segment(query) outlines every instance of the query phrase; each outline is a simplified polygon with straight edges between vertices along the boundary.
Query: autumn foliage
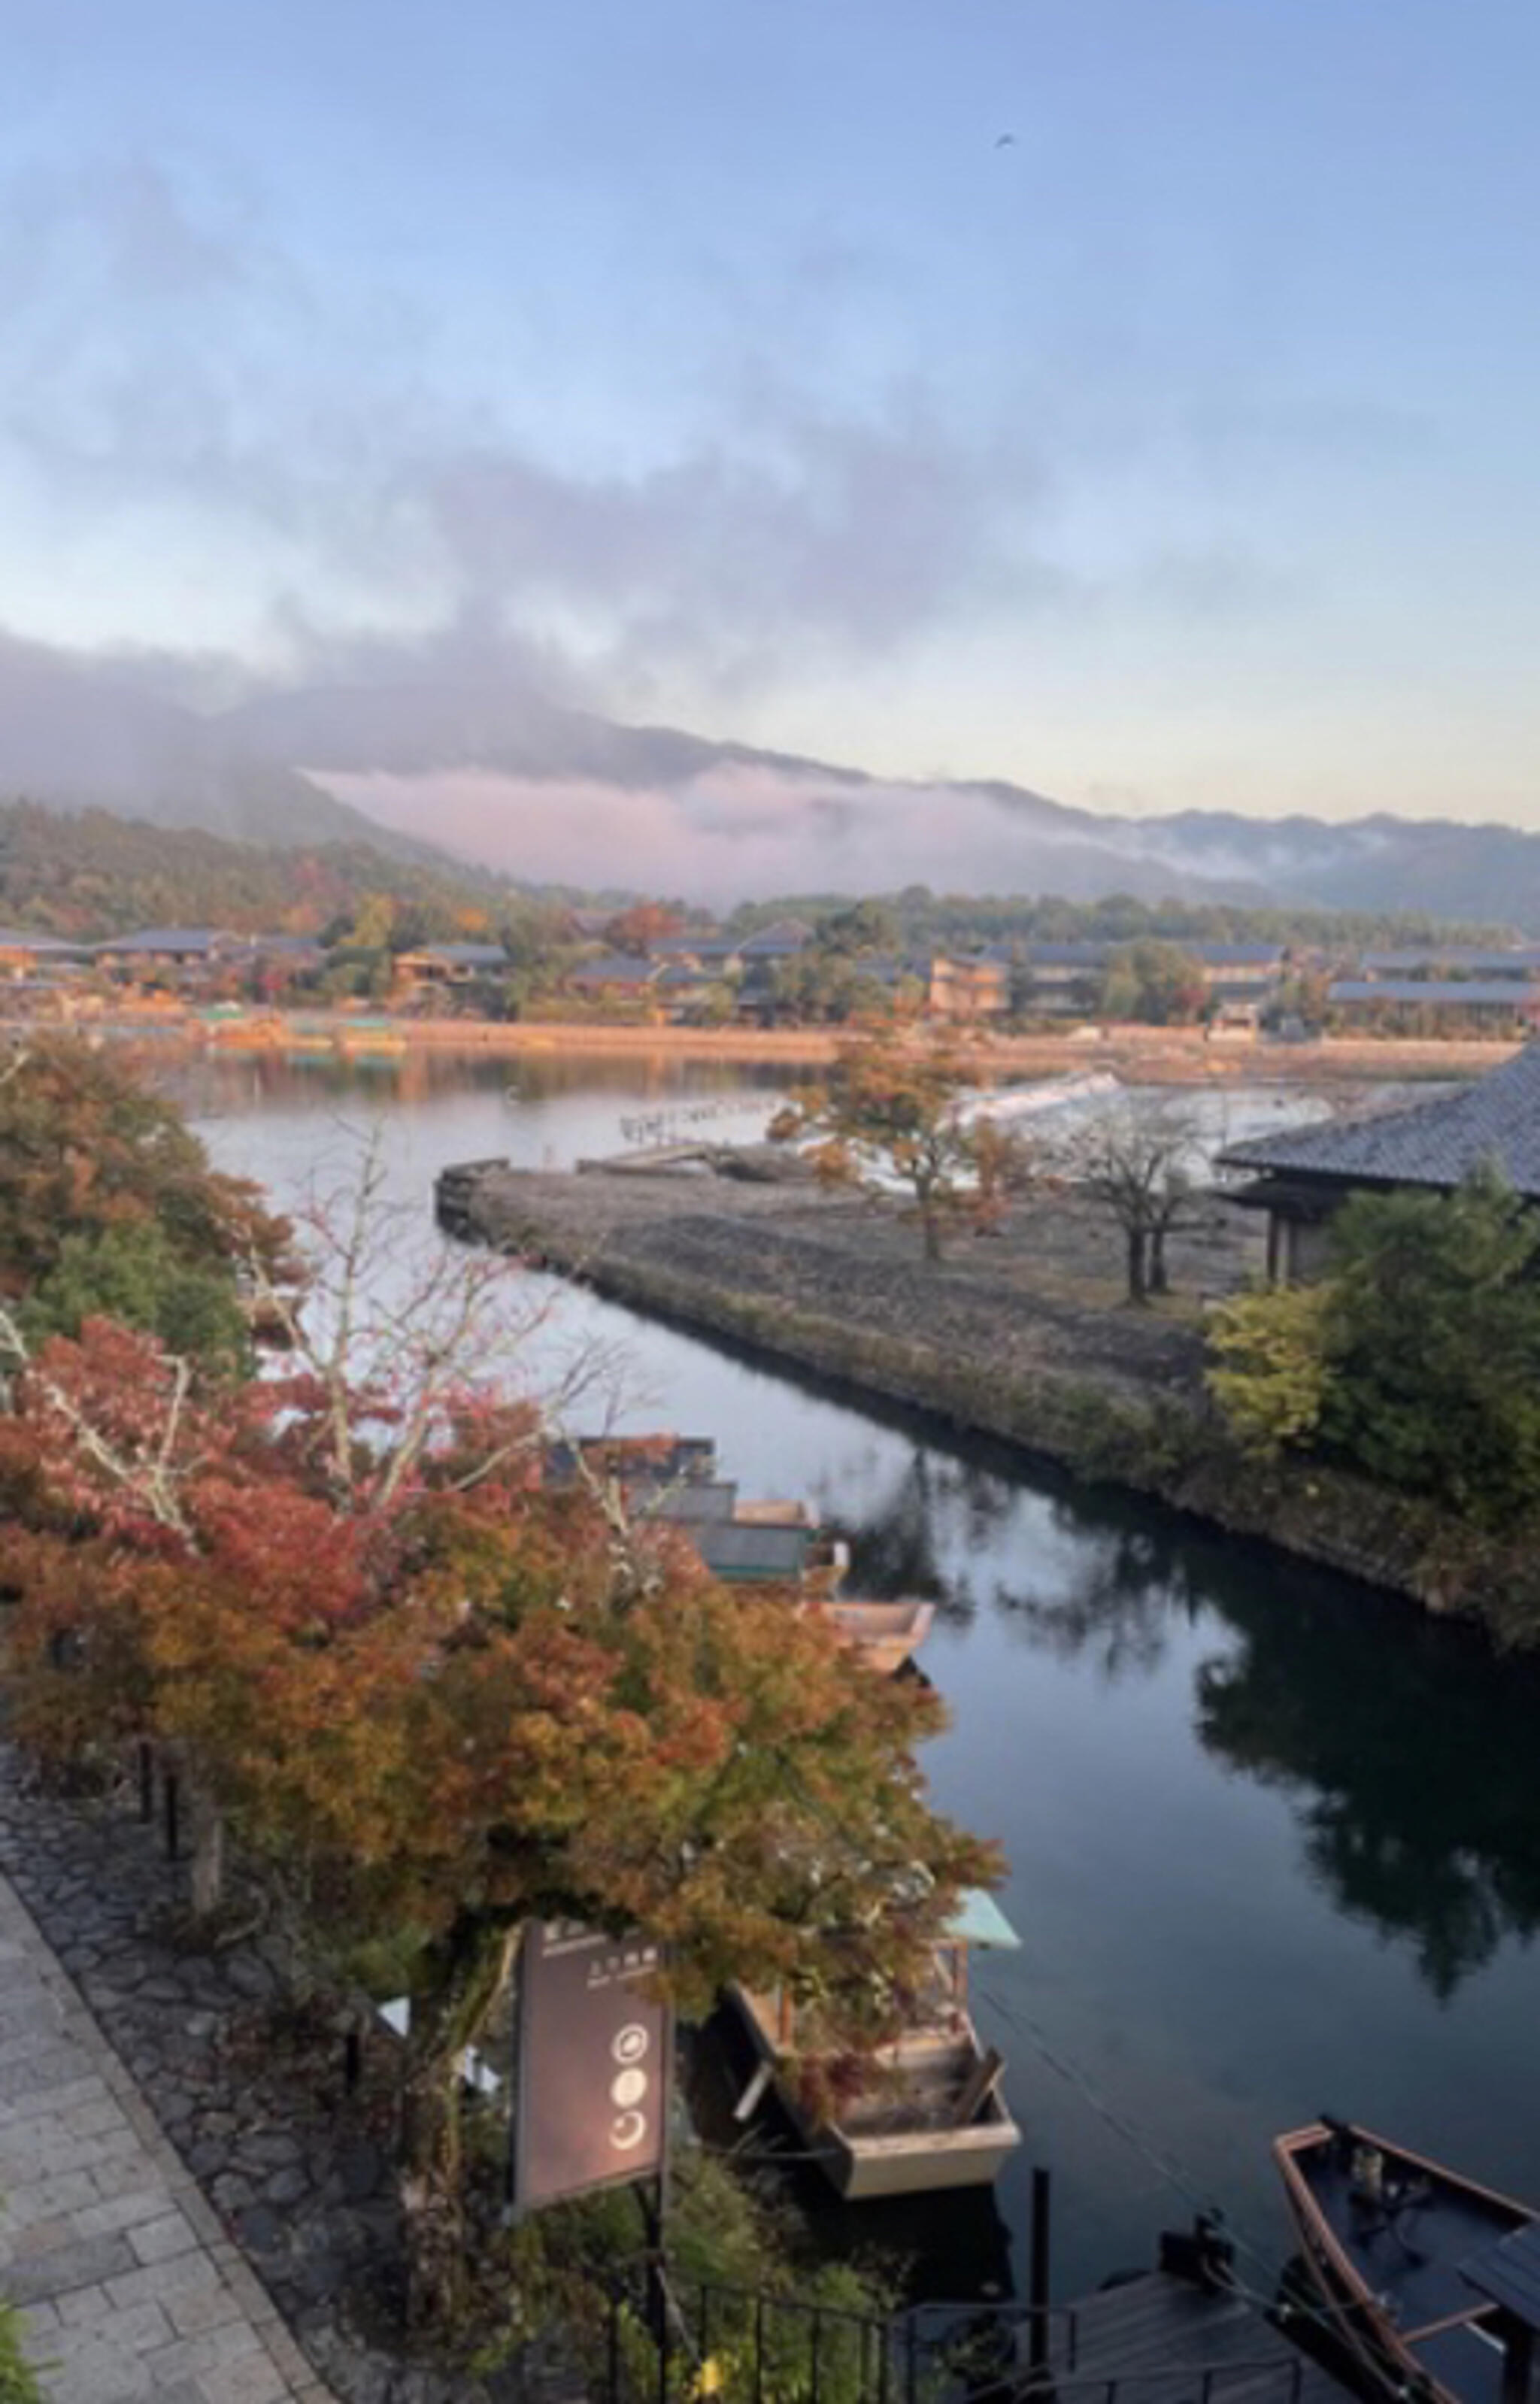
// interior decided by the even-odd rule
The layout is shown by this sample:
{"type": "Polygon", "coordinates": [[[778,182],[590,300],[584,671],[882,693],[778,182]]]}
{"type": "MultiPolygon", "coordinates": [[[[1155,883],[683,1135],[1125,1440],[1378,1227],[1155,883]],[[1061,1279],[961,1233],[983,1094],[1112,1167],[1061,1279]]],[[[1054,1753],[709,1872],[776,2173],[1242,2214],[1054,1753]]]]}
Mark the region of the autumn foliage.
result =
{"type": "Polygon", "coordinates": [[[891,2032],[959,1886],[993,1875],[994,1854],[930,1811],[915,1750],[941,1715],[927,1688],[883,1682],[783,1594],[725,1592],[671,1534],[633,1544],[612,1486],[543,1482],[535,1414],[473,1377],[455,1377],[436,1346],[354,1362],[336,1338],[297,1341],[264,1376],[235,1382],[106,1319],[30,1348],[2,1305],[12,1365],[0,1427],[0,1503],[12,1520],[6,1572],[13,1726],[45,1762],[111,1768],[131,1738],[161,1747],[338,1962],[381,1941],[414,1950],[413,2036],[404,2061],[405,2191],[421,2239],[428,2304],[442,2305],[457,2263],[458,2070],[505,1978],[517,1931],[533,1915],[646,1927],[666,1942],[680,1998],[703,2006],[729,1976],[802,1992],[854,2052],[891,2032]]]}

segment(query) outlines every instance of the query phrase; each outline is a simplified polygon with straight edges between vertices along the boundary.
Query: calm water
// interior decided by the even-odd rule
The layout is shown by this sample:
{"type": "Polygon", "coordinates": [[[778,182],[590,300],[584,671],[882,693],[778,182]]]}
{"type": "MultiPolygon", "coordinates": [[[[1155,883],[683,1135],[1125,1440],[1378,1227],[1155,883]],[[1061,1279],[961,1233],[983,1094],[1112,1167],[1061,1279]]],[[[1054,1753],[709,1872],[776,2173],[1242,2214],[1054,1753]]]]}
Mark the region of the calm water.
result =
{"type": "MultiPolygon", "coordinates": [[[[725,1468],[751,1492],[804,1494],[853,1532],[856,1591],[926,1593],[944,1606],[923,1662],[954,1718],[928,1761],[937,1801],[1010,1852],[1007,1906],[1024,1950],[976,1964],[976,2017],[1010,2061],[1009,2093],[1028,2141],[996,2199],[928,2206],[923,2242],[983,2262],[998,2242],[1022,2285],[1029,2162],[1050,2163],[1056,2181],[1056,2287],[1064,2294],[1149,2257],[1154,2229],[1186,2216],[1190,2199],[1225,2203],[1262,2285],[1285,2250],[1267,2140],[1323,2108],[1347,2114],[1539,2201],[1540,1677],[1491,1664],[1479,1645],[1354,1589],[1121,1498],[1087,1491],[985,1449],[957,1447],[899,1415],[862,1411],[585,1297],[565,1296],[563,1328],[623,1345],[629,1422],[715,1433],[725,1468]]],[[[615,1148],[623,1120],[670,1113],[670,1127],[748,1128],[775,1083],[741,1069],[553,1057],[521,1063],[427,1061],[361,1069],[218,1062],[199,1074],[190,1098],[217,1156],[289,1197],[319,1164],[336,1171],[361,1127],[378,1125],[398,1191],[429,1209],[433,1176],[445,1162],[503,1153],[531,1166],[615,1148]]]]}

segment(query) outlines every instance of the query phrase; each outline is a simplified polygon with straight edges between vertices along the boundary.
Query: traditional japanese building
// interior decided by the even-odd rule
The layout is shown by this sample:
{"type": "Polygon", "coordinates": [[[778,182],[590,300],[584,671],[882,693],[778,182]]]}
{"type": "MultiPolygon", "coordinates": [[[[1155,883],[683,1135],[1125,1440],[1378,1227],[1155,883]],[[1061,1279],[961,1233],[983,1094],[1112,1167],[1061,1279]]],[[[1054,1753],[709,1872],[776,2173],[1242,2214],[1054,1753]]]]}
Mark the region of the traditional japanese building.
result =
{"type": "Polygon", "coordinates": [[[1349,1195],[1363,1191],[1452,1191],[1483,1164],[1494,1167],[1519,1195],[1540,1203],[1540,1039],[1535,1039],[1503,1066],[1457,1092],[1398,1109],[1312,1125],[1235,1144],[1216,1156],[1217,1170],[1248,1174],[1253,1181],[1228,1196],[1242,1206],[1267,1211],[1267,1275],[1281,1283],[1306,1282],[1324,1267],[1328,1223],[1349,1195]]]}

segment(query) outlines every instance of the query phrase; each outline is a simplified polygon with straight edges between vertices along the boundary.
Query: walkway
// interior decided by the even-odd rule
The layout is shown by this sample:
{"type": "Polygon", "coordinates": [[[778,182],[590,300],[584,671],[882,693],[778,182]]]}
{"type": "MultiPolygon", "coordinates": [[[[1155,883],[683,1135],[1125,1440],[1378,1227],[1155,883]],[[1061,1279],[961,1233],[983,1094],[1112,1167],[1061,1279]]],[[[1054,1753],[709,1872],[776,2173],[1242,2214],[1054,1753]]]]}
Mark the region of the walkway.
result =
{"type": "Polygon", "coordinates": [[[0,2293],[26,2308],[27,2345],[54,2404],[273,2404],[289,2396],[326,2404],[327,2395],[155,2121],[131,2076],[110,2048],[9,1882],[0,1877],[0,2293]]]}

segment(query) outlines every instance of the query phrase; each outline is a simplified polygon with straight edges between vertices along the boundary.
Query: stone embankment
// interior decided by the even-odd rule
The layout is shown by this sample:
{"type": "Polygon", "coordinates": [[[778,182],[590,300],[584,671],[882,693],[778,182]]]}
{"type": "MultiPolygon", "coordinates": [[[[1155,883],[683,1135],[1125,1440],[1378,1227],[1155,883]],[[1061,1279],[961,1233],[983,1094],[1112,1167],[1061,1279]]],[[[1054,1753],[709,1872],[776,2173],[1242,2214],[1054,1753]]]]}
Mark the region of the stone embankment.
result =
{"type": "Polygon", "coordinates": [[[1261,1539],[1443,1612],[1478,1616],[1506,1642],[1540,1637],[1540,1567],[1442,1519],[1424,1504],[1308,1464],[1261,1465],[1237,1451],[1205,1393],[1202,1305],[1234,1291],[1262,1265],[1256,1226],[1216,1195],[1196,1209],[1169,1245],[1172,1305],[1139,1311],[1123,1301],[1120,1235],[1106,1213],[1072,1195],[1050,1195],[1015,1208],[988,1237],[957,1236],[942,1264],[925,1263],[917,1232],[896,1203],[811,1186],[763,1185],[707,1175],[522,1173],[498,1161],[446,1169],[437,1190],[441,1221],[452,1233],[517,1251],[635,1309],[739,1345],[863,1394],[923,1409],[956,1429],[1002,1440],[1093,1477],[1149,1494],[1237,1533],[1261,1539]]]}

